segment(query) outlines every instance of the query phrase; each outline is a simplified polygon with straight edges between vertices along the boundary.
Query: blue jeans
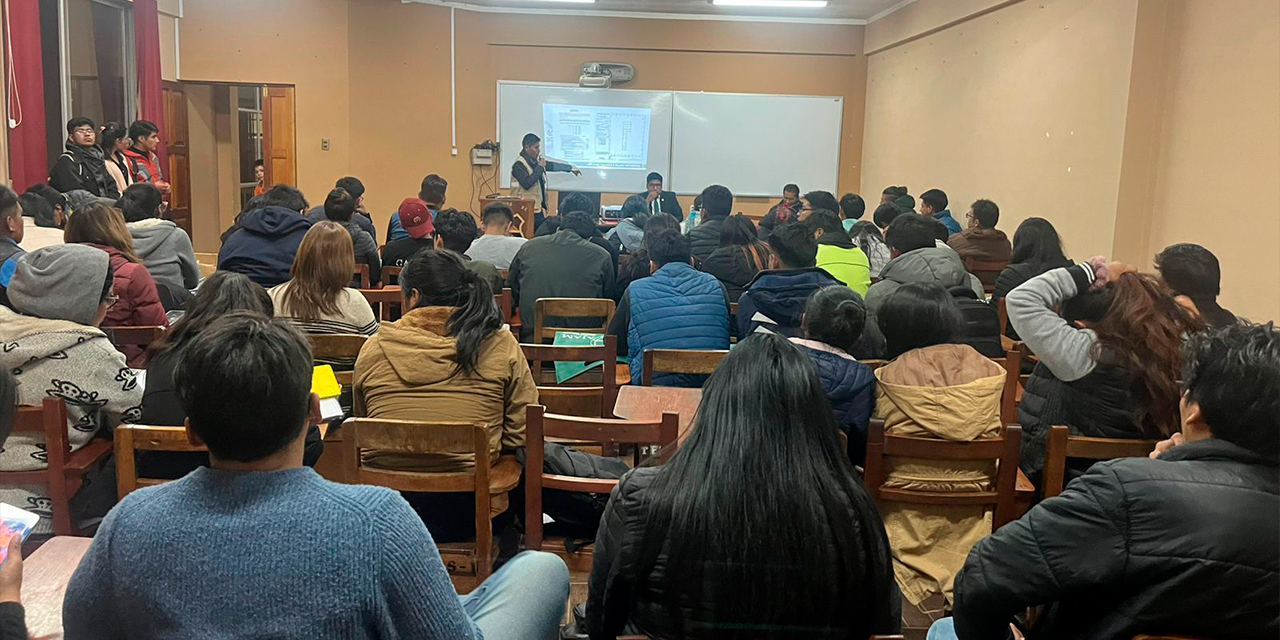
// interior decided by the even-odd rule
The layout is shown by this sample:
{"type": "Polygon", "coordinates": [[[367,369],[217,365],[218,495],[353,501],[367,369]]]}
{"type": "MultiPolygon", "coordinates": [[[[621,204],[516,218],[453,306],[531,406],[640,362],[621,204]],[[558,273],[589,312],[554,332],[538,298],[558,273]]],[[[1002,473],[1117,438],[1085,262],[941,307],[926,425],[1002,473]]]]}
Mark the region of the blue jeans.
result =
{"type": "Polygon", "coordinates": [[[559,633],[559,625],[565,615],[569,589],[568,569],[560,558],[548,552],[525,551],[515,556],[470,593],[460,597],[463,608],[481,630],[486,640],[557,640],[559,633]]]}
{"type": "Polygon", "coordinates": [[[958,640],[954,627],[953,618],[947,617],[938,620],[931,625],[927,635],[926,640],[958,640]]]}

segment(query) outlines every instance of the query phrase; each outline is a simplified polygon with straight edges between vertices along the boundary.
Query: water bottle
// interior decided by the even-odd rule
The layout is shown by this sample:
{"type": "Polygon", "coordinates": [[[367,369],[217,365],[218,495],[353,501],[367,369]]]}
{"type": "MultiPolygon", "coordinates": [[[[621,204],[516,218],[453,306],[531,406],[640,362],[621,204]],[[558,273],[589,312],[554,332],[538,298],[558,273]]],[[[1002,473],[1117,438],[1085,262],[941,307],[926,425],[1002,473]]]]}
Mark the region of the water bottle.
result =
{"type": "Polygon", "coordinates": [[[700,216],[700,211],[692,205],[684,223],[684,232],[687,234],[698,225],[698,220],[700,216]]]}

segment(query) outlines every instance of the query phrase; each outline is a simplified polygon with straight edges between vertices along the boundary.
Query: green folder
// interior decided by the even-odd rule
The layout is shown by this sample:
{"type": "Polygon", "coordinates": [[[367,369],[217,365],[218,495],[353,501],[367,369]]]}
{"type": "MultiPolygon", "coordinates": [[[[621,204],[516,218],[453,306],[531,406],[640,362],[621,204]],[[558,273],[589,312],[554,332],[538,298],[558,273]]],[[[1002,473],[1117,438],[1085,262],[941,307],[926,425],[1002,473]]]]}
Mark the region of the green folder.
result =
{"type": "MultiPolygon", "coordinates": [[[[606,337],[602,334],[562,331],[557,331],[552,344],[556,346],[603,346],[606,337]]],[[[555,366],[557,384],[563,384],[569,380],[593,368],[602,366],[602,362],[598,361],[590,363],[582,362],[564,362],[556,361],[555,366]]],[[[628,359],[624,357],[618,357],[617,361],[621,363],[627,363],[628,359]]]]}

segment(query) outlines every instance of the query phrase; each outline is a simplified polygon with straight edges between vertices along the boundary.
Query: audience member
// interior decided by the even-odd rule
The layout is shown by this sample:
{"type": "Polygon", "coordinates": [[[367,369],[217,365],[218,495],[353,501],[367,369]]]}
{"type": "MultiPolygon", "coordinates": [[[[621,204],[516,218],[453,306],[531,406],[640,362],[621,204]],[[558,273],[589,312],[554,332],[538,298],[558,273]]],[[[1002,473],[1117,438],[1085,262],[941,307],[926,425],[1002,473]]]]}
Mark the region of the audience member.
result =
{"type": "MultiPolygon", "coordinates": [[[[563,216],[564,225],[552,235],[533,238],[522,247],[513,259],[508,278],[508,286],[512,291],[513,302],[519,307],[522,324],[520,342],[532,342],[536,300],[543,298],[565,297],[576,298],[607,298],[614,292],[615,274],[607,251],[590,242],[595,226],[589,214],[581,211],[563,216]]],[[[575,319],[555,320],[555,326],[574,326],[575,319]]]]}
{"type": "Polygon", "coordinates": [[[968,221],[968,227],[960,232],[949,237],[948,245],[955,249],[962,259],[997,262],[1009,262],[1011,258],[1012,248],[1009,240],[1005,233],[995,228],[999,218],[999,208],[992,200],[980,199],[972,204],[970,209],[966,214],[968,221]]]}
{"type": "Polygon", "coordinates": [[[1220,327],[1238,323],[1235,315],[1218,304],[1217,297],[1220,292],[1220,266],[1217,257],[1203,246],[1190,243],[1179,243],[1167,247],[1155,257],[1155,267],[1163,280],[1173,291],[1183,305],[1195,309],[1199,316],[1211,327],[1220,327]]]}
{"type": "Polygon", "coordinates": [[[554,218],[547,218],[547,226],[552,228],[548,233],[555,233],[563,222],[565,215],[572,212],[579,212],[586,213],[592,224],[590,242],[605,249],[610,255],[612,266],[616,277],[620,254],[618,248],[612,243],[606,241],[598,226],[599,220],[599,208],[584,193],[574,192],[562,196],[558,203],[558,210],[559,216],[554,218]]]}
{"type": "Polygon", "coordinates": [[[123,215],[137,255],[155,280],[161,301],[165,309],[170,311],[180,309],[191,296],[190,292],[200,284],[201,275],[190,237],[172,221],[160,218],[164,198],[160,191],[150,183],[138,183],[128,187],[117,204],[123,215]]]}
{"type": "MultiPolygon", "coordinates": [[[[960,442],[997,436],[1001,428],[1001,400],[1006,374],[1002,367],[966,345],[955,344],[962,320],[954,299],[935,283],[912,283],[901,286],[888,297],[877,312],[879,326],[886,340],[888,354],[892,361],[876,370],[875,417],[885,420],[885,434],[960,442]]],[[[894,555],[894,570],[906,600],[924,613],[939,607],[921,606],[929,597],[940,593],[949,604],[952,599],[952,582],[970,548],[991,531],[991,514],[981,506],[946,506],[893,503],[883,506],[882,513],[894,555]]],[[[894,458],[889,461],[884,487],[940,492],[988,491],[996,473],[993,461],[946,461],[894,458]]]]}
{"type": "Polygon", "coordinates": [[[644,226],[650,216],[644,198],[640,196],[629,196],[622,206],[622,218],[615,227],[605,234],[605,238],[620,252],[631,252],[638,251],[644,248],[644,226]]]}
{"type": "Polygon", "coordinates": [[[674,192],[663,190],[664,180],[662,174],[655,172],[650,172],[646,180],[646,192],[637,195],[642,198],[646,210],[651,216],[660,213],[666,213],[672,216],[677,222],[684,221],[684,212],[674,192]]]}
{"type": "MultiPolygon", "coordinates": [[[[1070,266],[1071,262],[1065,255],[1061,241],[1053,225],[1045,219],[1032,217],[1025,220],[1018,226],[1014,236],[1011,263],[997,277],[991,299],[991,303],[994,308],[1011,291],[1031,278],[1053,269],[1070,266]]],[[[1011,323],[1005,334],[1016,340],[1019,336],[1011,323]]]]}
{"type": "MultiPolygon", "coordinates": [[[[885,188],[882,193],[882,197],[880,203],[882,205],[892,203],[895,199],[903,196],[907,196],[909,192],[907,187],[903,186],[891,186],[885,188]]],[[[881,225],[882,228],[887,225],[881,225]]]]}
{"type": "Polygon", "coordinates": [[[76,117],[67,122],[66,128],[68,135],[64,151],[56,160],[50,172],[49,183],[52,188],[60,192],[65,193],[75,190],[84,190],[95,196],[118,198],[120,193],[105,166],[105,159],[101,149],[96,145],[97,127],[91,119],[84,117],[76,117]]]}
{"type": "MultiPolygon", "coordinates": [[[[350,257],[351,231],[334,221],[324,221],[312,226],[305,235],[291,269],[291,280],[268,290],[276,317],[287,319],[303,332],[309,334],[347,334],[374,335],[380,324],[368,301],[358,290],[350,287],[354,261],[350,257]]],[[[348,370],[355,364],[353,359],[337,361],[322,360],[321,363],[348,370]]]]}
{"type": "Polygon", "coordinates": [[[870,275],[878,279],[884,267],[891,258],[889,250],[883,239],[883,234],[873,221],[858,220],[852,225],[849,234],[852,241],[867,256],[870,275]]]}
{"type": "Polygon", "coordinates": [[[762,229],[771,231],[777,226],[797,219],[802,207],[800,200],[800,188],[795,184],[788,183],[783,189],[782,200],[771,207],[760,223],[762,229]]]}
{"type": "MultiPolygon", "coordinates": [[[[0,369],[13,373],[19,384],[17,402],[24,405],[40,405],[47,396],[66,400],[68,416],[68,443],[73,450],[82,447],[102,429],[112,429],[122,421],[133,422],[138,416],[142,391],[124,357],[98,328],[116,299],[111,261],[107,253],[81,244],[67,244],[35,250],[19,261],[7,291],[13,310],[0,306],[0,369]]],[[[38,470],[48,466],[44,434],[36,431],[11,435],[0,452],[0,471],[38,470]]],[[[35,512],[43,517],[34,530],[42,534],[51,532],[51,504],[48,487],[41,485],[10,485],[0,488],[0,501],[35,512]]],[[[72,513],[73,521],[103,514],[114,500],[114,477],[110,470],[94,470],[85,486],[89,494],[105,494],[102,500],[76,500],[80,513],[72,513]]]]}
{"type": "Polygon", "coordinates": [[[23,209],[18,197],[8,186],[0,184],[0,245],[0,304],[7,304],[7,299],[4,293],[16,269],[18,261],[27,253],[20,245],[24,241],[25,223],[23,217],[23,209]]]}
{"type": "Polygon", "coordinates": [[[486,281],[495,294],[501,293],[505,285],[505,281],[494,264],[481,260],[475,260],[465,254],[479,233],[474,217],[469,212],[460,212],[453,209],[446,209],[438,214],[435,221],[434,248],[452,251],[458,254],[467,268],[486,281]]]}
{"type": "Polygon", "coordinates": [[[161,144],[157,125],[147,120],[137,120],[130,125],[128,133],[132,146],[124,152],[134,183],[151,183],[164,193],[169,193],[170,185],[164,180],[163,171],[156,152],[161,144]]]}
{"type": "Polygon", "coordinates": [[[254,171],[256,183],[254,187],[253,196],[255,197],[263,195],[267,188],[265,181],[265,163],[263,159],[259,158],[254,161],[254,171]]]}
{"type": "Polygon", "coordinates": [[[779,335],[751,336],[729,353],[706,384],[702,405],[687,438],[664,465],[639,467],[624,476],[609,498],[597,537],[586,606],[587,626],[592,639],[613,638],[631,629],[654,637],[705,638],[746,635],[810,637],[855,637],[899,633],[901,597],[892,578],[888,545],[877,512],[840,444],[829,404],[806,356],[779,335]]]}
{"type": "MultiPolygon", "coordinates": [[[[106,204],[96,204],[76,213],[68,220],[65,236],[67,243],[83,244],[106,252],[112,265],[115,298],[106,314],[103,324],[110,327],[154,326],[167,327],[169,323],[158,292],[155,280],[135,251],[132,238],[120,211],[106,204]]],[[[144,368],[147,354],[141,346],[123,345],[118,348],[127,356],[130,367],[144,368]]]]}
{"type": "Polygon", "coordinates": [[[744,339],[757,331],[780,333],[788,337],[799,335],[806,300],[815,291],[824,287],[842,284],[824,270],[816,266],[817,244],[809,228],[798,222],[789,222],[778,227],[767,239],[771,250],[769,269],[759,272],[740,297],[737,317],[739,338],[744,339]]]}
{"type": "Polygon", "coordinates": [[[384,263],[391,266],[404,267],[413,256],[423,249],[431,249],[435,247],[433,214],[426,202],[416,198],[409,198],[402,202],[395,217],[399,219],[399,229],[403,235],[398,239],[390,241],[382,250],[382,259],[384,263]]]}
{"type": "Polygon", "coordinates": [[[825,191],[812,191],[802,195],[801,202],[801,211],[799,215],[800,220],[804,220],[815,211],[828,211],[834,213],[839,211],[839,203],[832,193],[825,191]]]}
{"type": "Polygon", "coordinates": [[[893,203],[895,206],[904,212],[909,213],[915,213],[916,201],[911,195],[904,193],[894,198],[893,203]]]}
{"type": "MultiPolygon", "coordinates": [[[[954,287],[973,287],[973,283],[957,253],[945,245],[938,246],[936,230],[937,222],[927,217],[898,214],[885,231],[885,241],[890,250],[891,259],[881,271],[879,281],[869,287],[865,300],[874,314],[888,295],[903,285],[911,283],[935,283],[948,290],[954,287]]],[[[980,282],[977,291],[982,291],[980,282]]]]}
{"type": "MultiPolygon", "coordinates": [[[[247,311],[269,317],[274,315],[274,306],[268,292],[244,275],[225,271],[217,271],[202,283],[183,315],[151,349],[142,401],[140,424],[163,426],[183,426],[188,415],[179,399],[174,375],[184,349],[195,341],[210,324],[232,312],[247,311]]],[[[178,479],[198,467],[210,465],[207,452],[179,452],[139,451],[136,456],[137,472],[143,478],[178,479]]],[[[308,430],[304,463],[313,467],[324,449],[319,431],[314,425],[308,430]]]]}
{"type": "MultiPolygon", "coordinates": [[[[333,221],[346,228],[351,238],[355,265],[366,265],[369,272],[370,288],[378,288],[381,284],[381,273],[382,261],[379,255],[377,244],[370,233],[362,229],[353,219],[364,217],[355,214],[355,199],[344,189],[339,187],[332,190],[326,198],[324,205],[324,215],[328,220],[333,221]]],[[[360,284],[357,278],[354,283],[360,284]]]]}
{"type": "Polygon", "coordinates": [[[804,222],[814,235],[818,246],[816,261],[816,265],[861,295],[865,295],[870,284],[870,270],[868,258],[850,239],[839,218],[834,212],[826,210],[814,210],[807,213],[804,222]]]}
{"type": "Polygon", "coordinates": [[[512,234],[514,227],[514,214],[509,205],[499,202],[494,202],[485,207],[483,213],[483,235],[473,241],[466,254],[473,259],[488,262],[501,270],[509,269],[512,260],[518,251],[528,241],[524,237],[512,234]]]}
{"type": "MultiPolygon", "coordinates": [[[[421,183],[418,199],[424,202],[430,211],[433,219],[438,211],[443,208],[446,198],[448,184],[445,179],[435,174],[428,174],[421,183]]],[[[392,215],[388,223],[387,244],[410,236],[401,225],[402,221],[398,215],[392,215]]]]}
{"type": "MultiPolygon", "coordinates": [[[[362,182],[357,177],[347,176],[336,180],[335,189],[343,189],[353,201],[353,214],[350,219],[362,230],[368,234],[376,249],[377,245],[377,239],[376,226],[372,223],[371,215],[365,208],[364,196],[366,189],[362,182]]],[[[306,215],[307,220],[313,224],[329,219],[337,221],[345,225],[346,221],[328,217],[326,213],[327,198],[325,205],[316,206],[309,210],[306,215]]],[[[333,190],[329,195],[333,196],[333,190]]]]}
{"type": "Polygon", "coordinates": [[[379,637],[554,638],[569,590],[566,567],[557,557],[534,552],[516,556],[468,596],[457,596],[431,536],[403,499],[385,488],[331,483],[302,465],[306,427],[318,420],[318,398],[311,392],[312,356],[304,338],[286,323],[239,311],[213,323],[185,350],[175,374],[178,392],[187,413],[188,439],[209,449],[210,467],[197,469],[183,479],[130,493],[107,517],[68,586],[62,616],[68,639],[217,636],[375,638],[379,637]],[[323,575],[323,589],[314,581],[323,575]]]}
{"type": "Polygon", "coordinates": [[[1274,637],[1280,634],[1277,559],[1280,537],[1272,524],[1280,517],[1277,459],[1280,455],[1280,334],[1270,325],[1229,326],[1192,337],[1186,348],[1179,413],[1180,429],[1149,458],[1125,458],[1098,463],[1059,496],[1045,501],[976,546],[956,582],[955,617],[938,623],[928,637],[938,639],[1003,637],[1015,615],[1031,606],[1046,606],[1027,633],[1028,637],[1083,638],[1127,638],[1157,630],[1175,630],[1179,635],[1211,637],[1274,637]]]}
{"type": "MultiPolygon", "coordinates": [[[[1006,298],[1009,320],[1039,361],[1025,387],[1018,411],[1023,431],[1020,465],[1028,477],[1038,485],[1044,462],[1044,449],[1050,426],[1065,425],[1078,435],[1113,438],[1165,438],[1177,430],[1177,378],[1182,362],[1179,350],[1185,335],[1204,328],[1202,321],[1175,301],[1171,292],[1157,277],[1132,272],[1132,267],[1095,258],[1091,262],[1050,270],[1014,289],[1006,298]]],[[[1068,477],[1074,477],[1085,469],[1068,462],[1068,477]]]]}
{"type": "Polygon", "coordinates": [[[218,269],[242,273],[263,287],[272,287],[287,281],[293,261],[303,237],[311,225],[301,214],[307,209],[307,202],[300,191],[289,185],[275,185],[261,196],[251,200],[245,212],[239,215],[235,225],[224,238],[218,258],[218,269]]]}
{"type": "Polygon", "coordinates": [[[874,375],[869,367],[859,362],[855,354],[867,320],[867,311],[861,296],[846,286],[831,285],[815,291],[807,300],[802,321],[803,337],[791,337],[791,341],[801,348],[812,361],[833,410],[837,426],[847,435],[849,458],[858,466],[864,465],[868,424],[874,403],[874,375]]]}
{"type": "MultiPolygon", "coordinates": [[[[354,413],[363,417],[420,420],[427,414],[432,421],[486,425],[489,431],[491,460],[496,463],[499,454],[509,454],[525,446],[526,406],[538,402],[537,388],[528,364],[514,336],[505,328],[488,283],[465,265],[458,255],[448,251],[424,251],[413,257],[401,273],[400,286],[407,304],[402,319],[386,325],[366,343],[357,361],[354,378],[354,413]]],[[[422,514],[436,539],[455,541],[474,535],[474,495],[470,492],[449,494],[412,494],[408,498],[422,514]]],[[[364,451],[363,456],[368,464],[391,469],[422,471],[463,471],[475,466],[471,454],[413,454],[388,451],[364,451]]]]}
{"type": "Polygon", "coordinates": [[[947,207],[948,203],[947,195],[939,189],[931,189],[920,195],[920,214],[930,216],[946,225],[949,235],[959,234],[962,230],[960,224],[954,218],[947,207]]]}
{"type": "Polygon", "coordinates": [[[688,233],[691,255],[697,265],[707,259],[720,245],[722,227],[732,213],[733,205],[733,195],[726,187],[719,185],[712,185],[703,190],[700,196],[702,205],[699,225],[688,233]]]}
{"type": "Polygon", "coordinates": [[[889,225],[898,217],[907,212],[890,202],[889,202],[880,204],[873,213],[873,222],[882,234],[887,230],[889,225]]]}
{"type": "MultiPolygon", "coordinates": [[[[627,288],[633,281],[649,277],[651,273],[650,261],[648,253],[642,246],[639,250],[620,256],[618,276],[615,282],[613,299],[620,301],[627,288]]],[[[644,231],[646,235],[665,229],[680,231],[682,225],[669,216],[648,216],[644,231]]]]}
{"type": "MultiPolygon", "coordinates": [[[[639,385],[642,380],[642,359],[645,351],[655,349],[725,350],[730,345],[729,302],[725,288],[714,276],[693,269],[687,239],[676,230],[665,229],[646,236],[645,245],[652,275],[632,282],[622,297],[609,329],[610,334],[617,336],[619,354],[628,354],[630,362],[637,364],[631,371],[631,384],[639,385]]],[[[706,377],[656,372],[652,380],[654,385],[696,387],[705,382],[706,377]]]]}
{"type": "Polygon", "coordinates": [[[21,213],[24,218],[24,233],[21,245],[24,250],[31,251],[48,246],[52,246],[63,243],[63,232],[54,222],[55,213],[52,207],[41,195],[28,191],[17,198],[21,208],[21,213]]]}
{"type": "Polygon", "coordinates": [[[98,143],[104,155],[104,167],[113,180],[119,193],[124,194],[128,187],[134,183],[133,177],[125,152],[130,147],[131,141],[128,136],[128,131],[122,124],[115,122],[108,122],[103,127],[98,143]]]}
{"type": "Polygon", "coordinates": [[[747,286],[761,270],[769,269],[770,250],[764,243],[758,240],[756,226],[750,219],[740,213],[730,217],[723,222],[719,246],[700,265],[701,270],[715,276],[725,287],[732,302],[737,302],[747,286]]]}
{"type": "Polygon", "coordinates": [[[848,193],[841,197],[839,201],[839,213],[842,219],[842,224],[846,232],[851,232],[852,228],[865,214],[866,206],[864,201],[858,194],[848,193]]]}
{"type": "MultiPolygon", "coordinates": [[[[38,213],[36,222],[38,226],[46,228],[56,228],[61,229],[65,224],[65,219],[67,211],[67,198],[61,193],[46,184],[38,183],[28,188],[24,195],[30,194],[38,196],[45,200],[48,204],[51,212],[47,218],[38,213]]],[[[41,247],[32,247],[32,251],[41,247]]]]}

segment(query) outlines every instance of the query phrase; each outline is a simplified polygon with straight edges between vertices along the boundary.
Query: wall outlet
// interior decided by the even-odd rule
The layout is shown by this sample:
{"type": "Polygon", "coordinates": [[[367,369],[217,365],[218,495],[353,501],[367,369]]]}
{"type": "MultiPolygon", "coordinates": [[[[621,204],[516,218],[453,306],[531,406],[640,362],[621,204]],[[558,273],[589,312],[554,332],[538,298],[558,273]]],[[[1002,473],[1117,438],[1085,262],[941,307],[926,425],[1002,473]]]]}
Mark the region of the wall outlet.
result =
{"type": "Polygon", "coordinates": [[[330,139],[324,138],[321,141],[321,151],[329,151],[331,144],[330,139]]]}

